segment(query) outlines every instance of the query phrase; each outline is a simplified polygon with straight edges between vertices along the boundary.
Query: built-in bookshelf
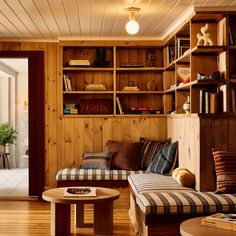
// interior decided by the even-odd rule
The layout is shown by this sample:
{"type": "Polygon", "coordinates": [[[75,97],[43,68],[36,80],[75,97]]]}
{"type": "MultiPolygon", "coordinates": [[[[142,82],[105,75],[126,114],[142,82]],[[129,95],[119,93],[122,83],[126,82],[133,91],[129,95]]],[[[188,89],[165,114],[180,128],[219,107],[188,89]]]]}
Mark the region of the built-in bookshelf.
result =
{"type": "Polygon", "coordinates": [[[192,18],[168,38],[162,46],[147,42],[143,42],[138,44],[118,43],[113,42],[111,46],[107,43],[92,46],[83,42],[83,46],[64,41],[61,46],[62,62],[62,93],[63,115],[117,115],[147,115],[170,114],[184,114],[183,104],[190,98],[190,113],[210,113],[235,112],[235,98],[234,91],[236,87],[236,32],[233,26],[236,22],[235,14],[209,13],[200,12],[195,14],[192,18]],[[205,46],[200,37],[208,33],[210,40],[205,46]],[[76,60],[80,61],[81,65],[72,65],[76,60]]]}

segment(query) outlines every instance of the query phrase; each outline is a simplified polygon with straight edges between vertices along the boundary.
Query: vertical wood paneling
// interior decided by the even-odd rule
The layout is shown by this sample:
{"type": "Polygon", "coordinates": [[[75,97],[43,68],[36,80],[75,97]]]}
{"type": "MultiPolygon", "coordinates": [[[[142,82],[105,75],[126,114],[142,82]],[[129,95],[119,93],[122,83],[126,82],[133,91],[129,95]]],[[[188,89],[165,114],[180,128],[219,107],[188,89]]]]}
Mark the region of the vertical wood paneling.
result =
{"type": "Polygon", "coordinates": [[[122,122],[121,132],[122,134],[122,141],[130,142],[131,140],[131,119],[129,118],[122,118],[121,122],[122,122]]]}
{"type": "Polygon", "coordinates": [[[113,132],[113,130],[111,130],[112,126],[112,122],[113,122],[115,121],[110,118],[106,118],[104,119],[103,120],[103,150],[107,150],[106,143],[107,140],[111,140],[113,137],[112,138],[113,132]]]}
{"type": "Polygon", "coordinates": [[[89,152],[93,151],[93,119],[89,118],[85,118],[83,123],[84,123],[84,151],[88,151],[89,152]]]}
{"type": "Polygon", "coordinates": [[[65,154],[66,162],[66,166],[69,168],[74,166],[75,162],[75,142],[75,134],[74,123],[74,119],[67,118],[63,120],[65,121],[64,122],[65,126],[64,125],[65,131],[64,135],[65,134],[64,138],[65,146],[66,156],[65,154]]]}
{"type": "Polygon", "coordinates": [[[45,167],[45,171],[49,174],[45,176],[46,182],[45,184],[51,186],[55,183],[54,179],[57,172],[57,157],[57,153],[58,149],[57,140],[57,96],[57,64],[51,62],[55,61],[55,57],[57,56],[57,44],[48,44],[47,51],[47,58],[45,55],[45,69],[49,63],[51,63],[46,71],[47,73],[45,77],[47,82],[45,88],[45,110],[46,108],[45,115],[46,135],[47,139],[45,139],[46,143],[45,148],[46,146],[46,153],[45,160],[46,160],[45,167]]]}
{"type": "Polygon", "coordinates": [[[74,126],[75,132],[75,143],[74,141],[75,149],[75,166],[78,167],[82,164],[82,158],[81,158],[83,155],[83,150],[84,144],[83,140],[84,132],[83,134],[84,130],[83,121],[80,119],[76,119],[74,125],[75,123],[75,128],[74,126]]]}
{"type": "Polygon", "coordinates": [[[93,136],[93,150],[94,152],[103,151],[103,119],[96,119],[96,122],[92,123],[94,124],[93,133],[94,133],[93,136]]]}
{"type": "MultiPolygon", "coordinates": [[[[105,134],[107,132],[109,133],[112,130],[111,134],[112,132],[112,135],[110,136],[110,140],[111,139],[118,141],[121,141],[122,139],[122,133],[118,131],[121,131],[122,127],[121,120],[121,118],[117,118],[111,119],[109,117],[109,121],[110,119],[111,121],[110,131],[108,130],[110,129],[106,130],[105,134]]],[[[106,136],[108,135],[107,133],[106,136]]]]}
{"type": "Polygon", "coordinates": [[[140,135],[139,125],[140,123],[140,118],[133,118],[131,121],[131,140],[132,142],[136,142],[139,141],[140,135]]]}
{"type": "Polygon", "coordinates": [[[236,119],[234,117],[230,117],[229,120],[229,150],[232,151],[236,152],[236,144],[235,140],[236,136],[236,119]]]}

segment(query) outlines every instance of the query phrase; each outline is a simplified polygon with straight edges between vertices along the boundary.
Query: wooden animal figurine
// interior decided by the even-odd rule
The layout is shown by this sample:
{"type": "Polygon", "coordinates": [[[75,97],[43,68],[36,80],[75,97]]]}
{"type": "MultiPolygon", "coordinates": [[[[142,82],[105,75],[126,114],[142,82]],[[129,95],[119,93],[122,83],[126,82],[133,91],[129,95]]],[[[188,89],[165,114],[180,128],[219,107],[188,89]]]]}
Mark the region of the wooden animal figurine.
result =
{"type": "Polygon", "coordinates": [[[213,44],[209,33],[206,33],[206,32],[208,29],[208,22],[205,26],[201,27],[201,33],[198,33],[197,36],[198,39],[197,46],[201,45],[203,41],[203,45],[206,46],[212,46],[212,44],[213,44]]]}

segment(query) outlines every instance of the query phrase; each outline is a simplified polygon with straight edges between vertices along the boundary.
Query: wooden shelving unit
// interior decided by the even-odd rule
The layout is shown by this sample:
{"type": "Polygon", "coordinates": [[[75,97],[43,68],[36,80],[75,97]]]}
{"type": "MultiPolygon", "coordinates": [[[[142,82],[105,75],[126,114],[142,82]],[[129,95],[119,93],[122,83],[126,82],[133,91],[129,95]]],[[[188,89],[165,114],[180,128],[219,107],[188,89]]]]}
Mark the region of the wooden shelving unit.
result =
{"type": "MultiPolygon", "coordinates": [[[[98,99],[108,99],[112,100],[112,109],[109,115],[120,115],[119,111],[117,107],[116,97],[119,97],[124,103],[126,107],[126,115],[129,115],[129,110],[134,107],[154,107],[159,110],[161,114],[184,114],[183,105],[189,95],[191,107],[190,113],[201,113],[200,104],[202,103],[201,90],[211,93],[217,93],[222,90],[226,95],[219,95],[220,99],[224,96],[226,108],[217,108],[216,113],[224,111],[232,112],[235,108],[233,101],[236,91],[236,31],[233,26],[236,22],[236,16],[233,14],[224,15],[219,13],[214,14],[202,13],[197,13],[181,28],[173,34],[165,44],[156,46],[147,42],[140,43],[136,46],[133,44],[120,44],[109,46],[103,46],[100,42],[98,46],[88,43],[88,48],[84,42],[82,46],[77,45],[62,43],[61,49],[62,55],[62,74],[68,74],[72,79],[73,91],[62,91],[62,104],[69,103],[79,103],[81,98],[98,99]],[[96,49],[105,49],[106,51],[106,59],[109,63],[109,66],[105,68],[95,67],[68,67],[69,59],[88,59],[92,65],[95,59],[96,49]],[[210,46],[197,45],[197,35],[206,24],[208,24],[208,29],[212,42],[210,46]],[[103,83],[106,87],[106,91],[85,91],[85,85],[90,83],[103,83]],[[220,79],[201,81],[196,78],[199,73],[209,76],[216,71],[220,72],[220,79]],[[189,79],[183,83],[177,79],[177,74],[178,68],[189,70],[189,79]],[[137,91],[123,91],[124,87],[128,86],[129,81],[140,89],[137,91]],[[147,83],[151,82],[155,83],[155,90],[150,92],[147,88],[147,83]],[[227,86],[226,91],[220,87],[225,84],[227,86]],[[181,40],[186,41],[186,44],[181,45],[181,40]],[[232,36],[227,35],[230,29],[232,36]]],[[[217,106],[223,106],[221,101],[217,106]]]]}

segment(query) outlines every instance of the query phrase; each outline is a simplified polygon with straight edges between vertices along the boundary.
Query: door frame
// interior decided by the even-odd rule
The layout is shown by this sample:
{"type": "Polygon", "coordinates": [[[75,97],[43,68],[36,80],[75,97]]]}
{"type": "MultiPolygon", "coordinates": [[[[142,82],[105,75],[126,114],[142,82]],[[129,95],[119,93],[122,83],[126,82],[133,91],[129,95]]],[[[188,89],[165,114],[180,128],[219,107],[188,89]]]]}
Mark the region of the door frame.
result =
{"type": "Polygon", "coordinates": [[[44,191],[45,177],[45,134],[44,95],[44,52],[42,51],[0,51],[0,58],[28,58],[28,90],[29,112],[29,173],[28,177],[29,183],[29,196],[38,196],[40,199],[43,191],[44,191]]]}

